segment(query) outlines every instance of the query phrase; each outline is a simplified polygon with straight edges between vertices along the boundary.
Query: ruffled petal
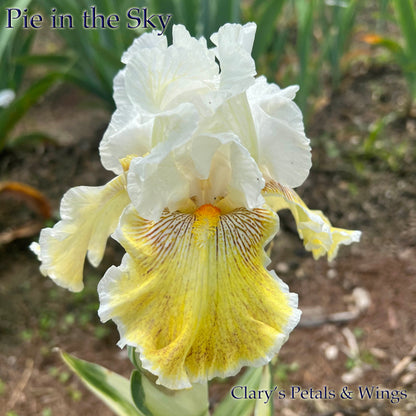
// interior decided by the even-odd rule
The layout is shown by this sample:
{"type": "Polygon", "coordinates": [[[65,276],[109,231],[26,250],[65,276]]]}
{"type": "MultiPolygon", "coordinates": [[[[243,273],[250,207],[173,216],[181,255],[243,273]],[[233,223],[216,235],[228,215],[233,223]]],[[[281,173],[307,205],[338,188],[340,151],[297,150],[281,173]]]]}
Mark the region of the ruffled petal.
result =
{"type": "Polygon", "coordinates": [[[152,147],[151,143],[154,123],[153,119],[143,122],[137,114],[133,116],[132,111],[126,111],[116,110],[112,117],[111,121],[100,143],[99,149],[101,161],[103,165],[106,169],[114,172],[115,174],[120,175],[123,171],[120,161],[130,154],[134,154],[138,156],[142,156],[148,153],[152,147]]]}
{"type": "Polygon", "coordinates": [[[100,144],[100,155],[103,166],[117,174],[121,174],[123,171],[121,160],[130,155],[135,155],[139,157],[144,157],[153,150],[157,152],[165,153],[165,150],[155,149],[160,144],[162,144],[162,148],[172,150],[190,139],[197,126],[199,119],[198,111],[190,103],[183,103],[174,109],[161,113],[145,122],[141,119],[139,115],[128,117],[129,113],[127,112],[116,110],[100,144]]]}
{"type": "Polygon", "coordinates": [[[166,36],[159,36],[156,31],[152,31],[143,34],[135,39],[133,43],[122,56],[121,60],[125,65],[132,59],[139,54],[145,49],[158,49],[163,51],[167,49],[167,40],[166,36]]]}
{"type": "Polygon", "coordinates": [[[248,87],[254,83],[254,77],[256,74],[255,62],[251,55],[256,29],[256,24],[251,22],[244,25],[236,24],[226,24],[221,27],[218,32],[213,34],[210,38],[213,43],[217,46],[215,52],[219,62],[221,70],[220,77],[220,90],[235,95],[245,91],[248,87]]]}
{"type": "Polygon", "coordinates": [[[201,130],[213,133],[232,132],[237,135],[243,146],[247,148],[254,160],[259,161],[259,144],[256,130],[250,107],[245,93],[234,96],[225,102],[217,109],[217,110],[213,117],[203,120],[203,124],[201,130]]]}
{"type": "Polygon", "coordinates": [[[247,89],[247,98],[249,102],[258,140],[258,162],[264,174],[280,184],[291,187],[296,187],[301,185],[307,177],[312,164],[310,142],[305,135],[301,112],[292,99],[298,86],[289,87],[283,90],[276,85],[267,83],[264,77],[260,77],[251,88],[247,89]]]}
{"type": "Polygon", "coordinates": [[[114,78],[114,98],[117,109],[113,116],[100,145],[100,156],[104,167],[119,175],[122,171],[119,160],[130,154],[141,156],[148,153],[159,143],[167,139],[164,133],[167,117],[198,118],[198,114],[212,114],[215,90],[218,83],[218,68],[213,51],[208,50],[205,39],[194,39],[182,25],[173,27],[173,44],[167,47],[166,39],[162,40],[156,34],[145,34],[137,39],[124,55],[122,61],[127,65],[114,78]],[[189,106],[197,114],[189,116],[189,106]]]}
{"type": "Polygon", "coordinates": [[[190,160],[186,156],[186,151],[189,147],[189,143],[198,123],[198,114],[191,104],[182,104],[178,109],[167,112],[163,115],[160,115],[154,128],[155,146],[146,157],[132,160],[127,177],[127,190],[133,204],[143,217],[150,219],[155,219],[159,218],[163,210],[167,207],[174,210],[185,200],[189,198],[189,184],[182,170],[188,169],[186,162],[190,160]],[[177,161],[179,151],[184,157],[179,159],[183,166],[177,161]]]}
{"type": "Polygon", "coordinates": [[[333,227],[327,217],[320,210],[310,210],[294,190],[274,182],[268,182],[263,190],[263,194],[267,204],[276,211],[283,209],[290,209],[295,219],[299,235],[303,239],[306,250],[311,251],[315,259],[327,254],[329,261],[333,260],[337,255],[340,245],[349,245],[360,240],[361,232],[357,230],[349,230],[333,227]]]}
{"type": "MultiPolygon", "coordinates": [[[[185,136],[184,140],[167,141],[158,146],[145,158],[138,158],[132,161],[128,174],[127,189],[133,204],[142,217],[153,220],[159,219],[164,209],[185,211],[184,206],[194,207],[207,203],[217,203],[221,201],[221,209],[240,207],[253,208],[261,206],[265,203],[260,191],[264,188],[264,180],[254,160],[246,149],[238,142],[238,138],[233,134],[220,134],[208,136],[185,136]],[[189,204],[189,200],[193,200],[195,204],[189,204]],[[180,142],[178,146],[174,144],[180,142]]],[[[192,121],[192,116],[186,119],[192,121]]]]}
{"type": "Polygon", "coordinates": [[[114,236],[128,252],[120,266],[110,268],[99,284],[100,307],[99,314],[103,322],[112,319],[117,323],[121,338],[119,344],[135,346],[140,352],[144,368],[159,376],[158,382],[171,389],[190,388],[191,383],[202,382],[217,376],[225,377],[236,374],[244,365],[259,366],[268,362],[280,348],[300,319],[300,312],[297,308],[297,295],[289,293],[287,287],[275,274],[264,267],[269,261],[262,248],[275,234],[278,222],[275,214],[267,209],[239,210],[223,215],[217,207],[205,204],[192,214],[165,213],[157,223],[140,218],[132,207],[127,209],[114,236]]]}
{"type": "Polygon", "coordinates": [[[219,205],[224,213],[239,207],[250,209],[260,207],[265,204],[261,192],[265,182],[257,165],[247,149],[239,143],[238,138],[233,134],[226,133],[210,136],[198,136],[192,141],[191,158],[197,172],[196,176],[204,181],[194,185],[193,194],[199,206],[205,203],[214,203],[219,205]]]}
{"type": "Polygon", "coordinates": [[[70,189],[64,196],[61,205],[61,220],[52,228],[46,228],[41,231],[39,244],[34,243],[31,247],[42,263],[40,269],[43,275],[47,275],[59,285],[75,292],[83,290],[83,269],[85,257],[88,250],[88,259],[95,267],[99,264],[103,256],[108,236],[115,230],[122,212],[130,201],[125,188],[125,179],[124,175],[115,178],[104,186],[96,187],[82,186],[70,189]]]}
{"type": "Polygon", "coordinates": [[[213,133],[234,132],[256,161],[265,178],[273,180],[286,186],[295,187],[301,185],[308,175],[311,165],[311,151],[309,139],[305,135],[301,112],[293,100],[298,87],[292,86],[282,90],[276,84],[268,84],[264,77],[259,77],[247,91],[232,97],[222,103],[212,117],[207,118],[202,121],[200,130],[213,133]]]}
{"type": "Polygon", "coordinates": [[[126,60],[125,77],[125,92],[129,98],[133,102],[145,112],[155,114],[170,109],[184,102],[189,102],[212,89],[215,84],[214,80],[218,74],[218,67],[214,59],[213,53],[209,51],[205,44],[190,36],[184,27],[179,25],[173,27],[173,44],[166,49],[159,46],[151,47],[146,42],[143,47],[139,44],[131,49],[126,60]]]}
{"type": "MultiPolygon", "coordinates": [[[[294,101],[296,94],[299,89],[299,85],[292,85],[282,89],[277,85],[273,83],[268,83],[266,78],[261,76],[256,79],[254,85],[247,90],[247,96],[250,103],[260,106],[267,114],[280,120],[300,134],[305,135],[303,120],[303,116],[301,111],[294,101]]],[[[305,136],[304,141],[308,143],[310,142],[305,136]]]]}

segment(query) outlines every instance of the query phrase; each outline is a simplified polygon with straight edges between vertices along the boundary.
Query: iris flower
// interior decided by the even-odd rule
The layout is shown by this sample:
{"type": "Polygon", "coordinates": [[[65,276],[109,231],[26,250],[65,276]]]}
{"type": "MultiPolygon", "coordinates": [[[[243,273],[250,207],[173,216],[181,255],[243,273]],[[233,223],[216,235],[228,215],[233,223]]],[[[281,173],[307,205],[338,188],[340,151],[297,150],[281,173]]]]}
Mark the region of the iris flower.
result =
{"type": "Polygon", "coordinates": [[[336,255],[339,245],[359,240],[360,232],[333,228],[322,212],[309,210],[293,189],[306,179],[311,165],[309,140],[305,136],[301,112],[293,101],[297,87],[280,88],[261,77],[257,78],[251,53],[256,27],[252,22],[246,25],[226,24],[210,38],[216,47],[209,49],[206,40],[192,38],[183,26],[173,26],[173,43],[169,47],[165,37],[147,33],[138,38],[122,57],[125,67],[114,79],[114,96],[117,108],[99,147],[103,166],[115,173],[115,178],[102,187],[77,187],[68,191],[61,203],[61,222],[41,232],[39,244],[31,245],[42,263],[40,272],[49,276],[58,284],[73,291],[83,290],[82,276],[85,255],[95,267],[101,260],[110,234],[126,251],[120,266],[108,268],[98,287],[100,302],[99,314],[102,321],[112,320],[117,324],[120,335],[119,347],[132,346],[139,352],[143,367],[158,376],[158,383],[172,389],[189,388],[194,383],[236,374],[243,366],[259,366],[268,362],[278,351],[300,319],[297,298],[272,270],[266,269],[269,262],[263,247],[276,235],[279,223],[276,211],[287,208],[292,211],[305,246],[316,258],[326,253],[330,259],[336,255]]]}

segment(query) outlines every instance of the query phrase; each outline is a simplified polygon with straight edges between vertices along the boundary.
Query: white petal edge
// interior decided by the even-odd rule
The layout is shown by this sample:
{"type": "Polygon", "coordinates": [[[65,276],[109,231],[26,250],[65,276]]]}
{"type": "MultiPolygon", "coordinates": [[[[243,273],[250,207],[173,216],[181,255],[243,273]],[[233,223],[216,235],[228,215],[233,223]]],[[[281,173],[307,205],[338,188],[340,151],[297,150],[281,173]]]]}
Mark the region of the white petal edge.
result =
{"type": "MultiPolygon", "coordinates": [[[[153,365],[143,354],[143,350],[141,346],[130,342],[126,336],[126,329],[121,320],[112,316],[111,299],[111,286],[117,283],[121,274],[129,272],[129,263],[131,259],[129,255],[125,254],[119,267],[112,266],[108,269],[98,285],[98,290],[100,301],[100,306],[98,312],[100,320],[104,323],[110,320],[115,322],[120,335],[120,339],[117,344],[121,349],[127,345],[135,347],[139,353],[143,368],[159,377],[156,383],[168,387],[169,381],[163,379],[160,373],[154,371],[153,365]]],[[[232,369],[225,374],[221,373],[213,374],[213,377],[232,377],[239,373],[243,367],[247,366],[254,367],[260,367],[267,364],[280,350],[282,346],[287,340],[289,335],[298,324],[300,320],[302,312],[298,308],[298,294],[289,292],[289,286],[279,278],[274,271],[269,271],[269,273],[279,285],[280,290],[287,295],[288,306],[292,308],[293,313],[286,324],[282,329],[282,334],[278,335],[274,344],[266,356],[250,362],[240,361],[238,367],[232,369]]],[[[188,381],[184,380],[181,384],[169,387],[177,390],[191,388],[192,384],[188,381]]],[[[206,379],[195,381],[198,383],[205,383],[206,379]]]]}
{"type": "Polygon", "coordinates": [[[221,27],[218,32],[213,34],[210,39],[216,46],[215,52],[219,61],[221,70],[220,77],[220,90],[227,92],[232,95],[236,95],[244,91],[254,83],[254,77],[256,74],[255,62],[251,55],[257,25],[251,21],[243,26],[239,24],[226,24],[221,27]]]}
{"type": "Polygon", "coordinates": [[[83,270],[85,255],[95,267],[99,264],[103,256],[108,236],[115,230],[122,212],[130,201],[125,188],[125,177],[120,175],[102,187],[90,187],[82,186],[70,189],[64,196],[61,203],[61,220],[52,228],[46,228],[41,231],[39,244],[32,244],[31,248],[42,262],[40,269],[42,274],[51,278],[58,285],[75,292],[83,290],[83,270]]]}

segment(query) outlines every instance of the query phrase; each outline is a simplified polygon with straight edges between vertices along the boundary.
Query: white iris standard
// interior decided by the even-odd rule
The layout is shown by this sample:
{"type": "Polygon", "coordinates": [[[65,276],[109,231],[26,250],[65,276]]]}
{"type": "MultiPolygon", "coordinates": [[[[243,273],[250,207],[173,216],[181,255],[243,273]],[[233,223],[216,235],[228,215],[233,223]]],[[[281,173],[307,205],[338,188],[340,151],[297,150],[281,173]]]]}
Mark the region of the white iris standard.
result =
{"type": "Polygon", "coordinates": [[[164,139],[166,131],[172,128],[167,125],[170,119],[178,116],[182,119],[197,119],[209,116],[227,99],[245,90],[254,83],[255,69],[254,62],[250,55],[256,27],[251,23],[244,26],[238,25],[225,25],[217,32],[221,41],[217,50],[227,50],[219,58],[220,67],[216,61],[215,49],[208,49],[206,40],[202,38],[198,40],[190,36],[187,30],[181,25],[174,26],[172,31],[173,43],[168,47],[166,37],[158,36],[154,33],[147,33],[138,38],[123,56],[122,60],[127,66],[117,74],[114,83],[114,98],[117,108],[100,145],[100,153],[103,166],[117,174],[121,172],[119,160],[130,154],[141,156],[147,153],[164,139]],[[184,114],[195,110],[197,114],[184,114]]]}
{"type": "Polygon", "coordinates": [[[294,215],[306,247],[317,257],[326,253],[331,258],[336,255],[339,245],[359,240],[359,232],[335,229],[321,212],[309,210],[292,189],[302,183],[308,174],[311,163],[309,140],[305,136],[301,112],[293,101],[297,87],[282,89],[262,78],[255,78],[255,66],[251,54],[256,28],[252,23],[243,26],[226,24],[210,38],[216,47],[209,49],[205,40],[192,38],[183,26],[173,26],[173,44],[168,46],[165,37],[146,34],[137,39],[122,57],[125,67],[114,79],[114,96],[117,108],[100,145],[102,164],[118,176],[102,187],[76,187],[67,192],[61,203],[61,222],[41,232],[39,243],[31,246],[42,262],[41,271],[60,285],[74,291],[82,290],[82,273],[85,254],[95,266],[101,261],[107,238],[111,234],[127,251],[120,266],[111,266],[99,284],[100,316],[103,321],[115,320],[120,333],[120,346],[131,345],[139,351],[143,367],[158,376],[158,382],[172,389],[186,388],[214,377],[234,375],[243,365],[258,366],[267,363],[277,352],[300,318],[296,297],[277,276],[266,268],[269,261],[263,247],[273,238],[278,228],[277,209],[289,208],[294,215]]]}

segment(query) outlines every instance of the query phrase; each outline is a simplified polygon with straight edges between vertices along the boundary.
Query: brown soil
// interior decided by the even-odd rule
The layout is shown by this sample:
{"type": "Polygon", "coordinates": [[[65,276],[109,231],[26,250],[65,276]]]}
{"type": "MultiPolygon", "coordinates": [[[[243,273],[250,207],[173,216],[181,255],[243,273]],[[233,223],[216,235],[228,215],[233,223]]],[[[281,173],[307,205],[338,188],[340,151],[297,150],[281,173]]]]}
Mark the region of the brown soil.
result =
{"type": "MultiPolygon", "coordinates": [[[[415,161],[416,117],[402,116],[407,89],[398,70],[390,66],[366,68],[357,63],[337,93],[311,120],[308,135],[312,138],[314,164],[310,177],[299,192],[310,207],[323,210],[336,226],[363,230],[361,244],[341,248],[338,258],[329,265],[323,258],[316,262],[304,250],[297,237],[292,218],[286,212],[281,215],[281,231],[273,246],[271,266],[299,297],[300,308],[304,311],[304,322],[294,330],[278,357],[276,384],[288,392],[293,385],[320,390],[325,386],[338,392],[345,385],[356,393],[359,385],[376,386],[380,389],[406,390],[408,397],[395,404],[386,399],[364,400],[276,399],[276,415],[366,415],[395,416],[416,414],[415,384],[416,380],[416,301],[416,214],[415,161]],[[355,288],[364,289],[372,302],[353,320],[327,323],[330,314],[353,311],[355,288]],[[373,148],[364,148],[373,124],[390,115],[373,148]]],[[[104,263],[97,270],[86,265],[87,288],[83,294],[72,294],[58,287],[39,274],[37,261],[28,249],[31,239],[22,239],[0,247],[0,412],[18,416],[113,414],[68,372],[53,348],[58,347],[81,358],[96,362],[127,376],[132,369],[125,353],[116,347],[117,333],[113,324],[101,325],[96,315],[97,301],[95,286],[109,264],[119,264],[122,253],[116,244],[109,244],[104,263]]],[[[0,155],[0,180],[22,181],[44,192],[56,213],[63,193],[72,186],[104,184],[112,175],[100,166],[97,147],[110,115],[99,110],[89,122],[85,121],[85,108],[97,106],[80,92],[66,87],[55,91],[29,115],[34,121],[52,113],[57,138],[66,144],[18,148],[0,155]]],[[[32,217],[25,205],[20,205],[9,197],[0,201],[0,226],[14,227],[32,217]]],[[[225,384],[212,383],[212,405],[228,392],[235,379],[225,384]]]]}

